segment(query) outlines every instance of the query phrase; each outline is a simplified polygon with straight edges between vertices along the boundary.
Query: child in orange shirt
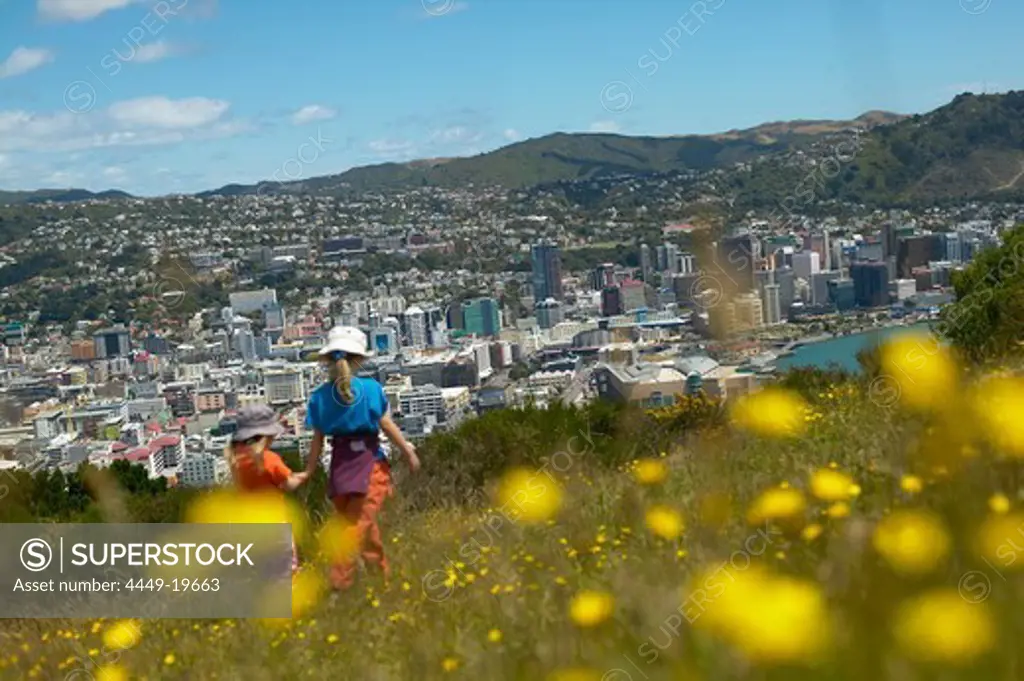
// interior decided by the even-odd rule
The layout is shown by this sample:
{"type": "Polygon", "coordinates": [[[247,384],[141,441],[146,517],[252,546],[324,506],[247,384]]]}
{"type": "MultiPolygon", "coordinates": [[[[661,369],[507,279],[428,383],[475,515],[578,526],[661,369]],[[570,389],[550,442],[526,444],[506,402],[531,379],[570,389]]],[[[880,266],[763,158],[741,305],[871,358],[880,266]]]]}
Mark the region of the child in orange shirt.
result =
{"type": "MultiPolygon", "coordinates": [[[[293,473],[278,454],[268,449],[273,439],[283,432],[275,413],[268,405],[253,405],[242,408],[237,415],[237,429],[225,450],[225,456],[236,484],[242,491],[256,491],[271,490],[294,491],[308,479],[308,473],[293,473]]],[[[292,545],[292,571],[296,571],[298,567],[298,558],[293,536],[292,545]]]]}

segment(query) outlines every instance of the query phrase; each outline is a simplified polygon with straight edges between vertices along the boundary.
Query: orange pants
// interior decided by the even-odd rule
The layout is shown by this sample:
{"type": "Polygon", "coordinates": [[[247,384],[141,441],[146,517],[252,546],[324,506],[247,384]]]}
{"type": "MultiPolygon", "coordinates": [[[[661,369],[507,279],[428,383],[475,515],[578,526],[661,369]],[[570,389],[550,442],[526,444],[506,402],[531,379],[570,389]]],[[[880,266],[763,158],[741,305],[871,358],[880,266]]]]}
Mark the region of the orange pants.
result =
{"type": "MultiPolygon", "coordinates": [[[[376,462],[371,473],[368,489],[366,495],[356,494],[339,495],[332,499],[336,511],[355,526],[360,548],[359,552],[366,565],[378,565],[387,580],[390,573],[377,520],[377,516],[386,497],[390,496],[392,492],[389,464],[376,462]]],[[[334,589],[344,589],[350,587],[354,581],[357,566],[354,558],[334,564],[331,569],[331,581],[334,589]]]]}

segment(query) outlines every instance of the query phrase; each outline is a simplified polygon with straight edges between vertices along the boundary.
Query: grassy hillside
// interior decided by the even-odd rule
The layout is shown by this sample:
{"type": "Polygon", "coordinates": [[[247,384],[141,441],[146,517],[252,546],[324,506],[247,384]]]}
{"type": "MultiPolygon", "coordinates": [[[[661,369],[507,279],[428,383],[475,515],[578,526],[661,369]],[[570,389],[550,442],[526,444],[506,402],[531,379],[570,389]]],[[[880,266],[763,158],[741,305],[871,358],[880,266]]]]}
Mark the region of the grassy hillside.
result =
{"type": "MultiPolygon", "coordinates": [[[[259,681],[284,678],[457,679],[596,681],[693,679],[988,680],[1016,678],[1021,608],[1019,565],[1024,431],[1016,414],[1024,387],[1018,378],[968,382],[940,347],[921,337],[889,348],[883,355],[881,376],[802,384],[802,392],[765,392],[732,408],[725,426],[703,400],[660,412],[554,410],[492,413],[442,445],[425,446],[420,481],[401,475],[382,524],[393,571],[389,584],[367,573],[355,589],[328,599],[316,559],[295,579],[292,620],[6,621],[0,625],[0,674],[3,678],[208,679],[259,681]],[[476,494],[477,475],[515,463],[531,465],[521,476],[485,474],[484,494],[476,494]],[[479,462],[464,476],[459,456],[479,462]]],[[[316,519],[295,525],[304,539],[321,523],[316,519]]],[[[316,545],[303,540],[306,557],[316,545]]]]}
{"type": "Polygon", "coordinates": [[[1024,90],[1003,95],[960,95],[949,104],[928,114],[912,117],[895,124],[878,128],[867,138],[860,154],[829,187],[836,197],[868,202],[893,201],[925,201],[933,199],[1007,195],[1024,190],[1024,90]]]}
{"type": "MultiPolygon", "coordinates": [[[[722,168],[778,152],[804,148],[823,135],[853,128],[861,128],[897,120],[902,116],[881,112],[872,112],[852,121],[802,121],[770,123],[747,130],[734,130],[719,134],[660,137],[633,137],[611,134],[576,134],[558,133],[517,143],[474,157],[383,164],[353,169],[338,175],[321,177],[279,187],[289,191],[331,192],[349,190],[368,191],[425,186],[499,185],[516,188],[567,180],[614,176],[622,174],[639,175],[672,171],[722,168]]],[[[232,185],[210,193],[254,193],[259,186],[243,187],[232,185]]]]}

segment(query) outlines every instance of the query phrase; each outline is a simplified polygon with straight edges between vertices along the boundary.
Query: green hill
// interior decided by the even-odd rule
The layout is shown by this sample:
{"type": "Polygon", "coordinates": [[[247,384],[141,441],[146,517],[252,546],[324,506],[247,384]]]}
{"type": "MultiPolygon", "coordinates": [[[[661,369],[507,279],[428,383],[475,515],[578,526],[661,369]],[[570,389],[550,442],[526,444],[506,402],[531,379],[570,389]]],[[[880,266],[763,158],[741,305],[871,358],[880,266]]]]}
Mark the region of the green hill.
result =
{"type": "Polygon", "coordinates": [[[838,198],[871,203],[927,201],[948,198],[966,198],[1007,195],[1024,190],[1024,90],[1000,95],[961,94],[947,105],[927,114],[912,117],[890,126],[879,127],[869,135],[855,161],[838,176],[829,189],[838,198]]]}
{"type": "MultiPolygon", "coordinates": [[[[276,191],[330,193],[341,191],[370,191],[428,186],[453,187],[498,185],[516,188],[567,180],[598,178],[624,174],[639,175],[676,171],[726,168],[769,155],[808,147],[823,136],[844,130],[861,129],[902,119],[902,115],[883,112],[871,112],[852,121],[808,120],[769,123],[746,130],[734,130],[718,134],[659,137],[635,137],[613,134],[580,134],[558,133],[517,143],[475,157],[423,160],[406,163],[391,163],[355,168],[343,173],[273,187],[263,183],[263,192],[276,191]]],[[[204,195],[235,195],[256,192],[261,185],[230,185],[204,195]]]]}

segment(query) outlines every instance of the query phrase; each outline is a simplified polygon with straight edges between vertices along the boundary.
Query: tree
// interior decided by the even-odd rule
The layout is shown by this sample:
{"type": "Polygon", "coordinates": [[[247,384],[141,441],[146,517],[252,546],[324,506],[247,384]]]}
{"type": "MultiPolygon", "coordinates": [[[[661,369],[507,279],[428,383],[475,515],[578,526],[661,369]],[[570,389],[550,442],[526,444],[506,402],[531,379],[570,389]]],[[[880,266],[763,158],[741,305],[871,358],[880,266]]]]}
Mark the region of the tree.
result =
{"type": "Polygon", "coordinates": [[[1024,348],[1020,343],[1024,336],[1024,224],[1004,234],[1004,242],[1001,247],[988,249],[980,253],[965,270],[953,274],[952,281],[957,300],[943,309],[938,330],[970,361],[981,363],[1002,360],[1021,355],[1024,348]]]}

